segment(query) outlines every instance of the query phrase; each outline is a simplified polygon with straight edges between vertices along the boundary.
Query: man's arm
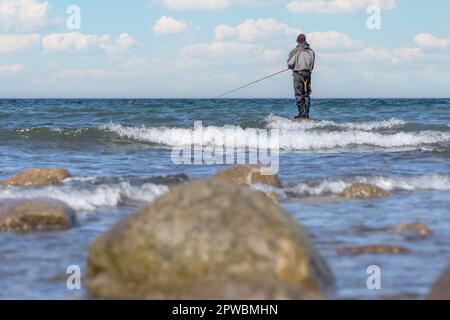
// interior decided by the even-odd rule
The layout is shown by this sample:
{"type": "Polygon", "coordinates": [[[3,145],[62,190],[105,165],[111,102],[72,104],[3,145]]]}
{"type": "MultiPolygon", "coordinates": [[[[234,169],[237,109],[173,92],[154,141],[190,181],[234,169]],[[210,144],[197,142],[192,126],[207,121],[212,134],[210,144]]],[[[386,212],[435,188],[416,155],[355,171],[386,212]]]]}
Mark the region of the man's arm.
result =
{"type": "Polygon", "coordinates": [[[288,64],[288,68],[290,69],[294,69],[296,61],[296,51],[295,49],[290,52],[289,57],[287,62],[288,64]]]}
{"type": "Polygon", "coordinates": [[[315,66],[315,53],[312,49],[311,51],[312,51],[313,60],[312,64],[312,68],[311,71],[313,71],[315,66]]]}

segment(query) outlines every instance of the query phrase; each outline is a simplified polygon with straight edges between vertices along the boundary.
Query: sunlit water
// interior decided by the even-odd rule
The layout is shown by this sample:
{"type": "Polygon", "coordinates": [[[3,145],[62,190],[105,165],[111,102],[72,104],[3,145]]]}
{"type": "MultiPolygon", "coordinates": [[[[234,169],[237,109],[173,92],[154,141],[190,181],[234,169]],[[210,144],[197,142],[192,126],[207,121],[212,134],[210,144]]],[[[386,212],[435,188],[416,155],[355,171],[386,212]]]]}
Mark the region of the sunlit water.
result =
{"type": "MultiPolygon", "coordinates": [[[[217,165],[175,165],[171,160],[172,147],[188,142],[194,130],[194,121],[202,121],[205,129],[223,132],[231,125],[246,129],[279,129],[280,161],[279,174],[284,187],[277,191],[283,200],[281,205],[308,228],[314,243],[329,263],[337,281],[337,298],[378,298],[405,295],[422,298],[450,260],[450,100],[315,100],[311,114],[317,121],[305,124],[295,124],[287,119],[296,114],[292,100],[0,100],[0,178],[5,178],[23,169],[31,167],[65,167],[75,176],[62,186],[0,188],[0,199],[48,196],[65,201],[77,211],[81,226],[70,231],[20,235],[0,233],[0,298],[51,299],[85,299],[85,291],[70,291],[65,288],[66,268],[70,265],[79,265],[84,270],[88,247],[95,237],[136,208],[167,191],[166,187],[150,183],[147,179],[155,176],[184,173],[191,178],[206,177],[226,167],[217,165]],[[355,182],[369,182],[390,191],[393,195],[381,200],[359,201],[340,200],[334,195],[355,182]],[[394,244],[409,248],[413,253],[404,255],[343,255],[336,252],[339,247],[367,244],[394,244]],[[420,220],[434,230],[433,236],[423,237],[380,231],[367,232],[367,228],[387,228],[420,220]],[[367,290],[368,265],[379,265],[382,271],[382,290],[367,290]]],[[[206,132],[203,142],[211,146],[218,143],[206,132]]],[[[248,138],[245,133],[240,138],[248,138]]]]}

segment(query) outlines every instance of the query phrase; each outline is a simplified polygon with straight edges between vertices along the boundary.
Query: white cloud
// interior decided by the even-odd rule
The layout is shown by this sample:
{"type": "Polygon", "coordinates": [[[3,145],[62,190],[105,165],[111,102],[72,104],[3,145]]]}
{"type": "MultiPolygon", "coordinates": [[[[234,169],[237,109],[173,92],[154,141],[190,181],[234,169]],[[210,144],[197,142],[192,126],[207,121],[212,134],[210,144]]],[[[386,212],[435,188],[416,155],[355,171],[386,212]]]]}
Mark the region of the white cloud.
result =
{"type": "Polygon", "coordinates": [[[100,43],[100,47],[105,50],[108,54],[115,54],[126,51],[130,48],[141,45],[131,36],[127,33],[121,33],[118,39],[114,40],[111,43],[109,42],[101,44],[100,43]]]}
{"type": "Polygon", "coordinates": [[[102,79],[111,77],[116,73],[114,72],[116,71],[99,68],[95,69],[67,69],[63,70],[60,72],[55,74],[54,76],[58,78],[87,78],[85,77],[94,78],[102,78],[102,79]]]}
{"type": "Polygon", "coordinates": [[[350,65],[373,62],[385,62],[393,64],[398,64],[404,62],[409,62],[423,57],[423,53],[420,48],[411,48],[407,47],[390,49],[369,47],[361,50],[353,51],[345,53],[324,53],[320,54],[320,59],[325,61],[339,63],[347,63],[350,65]]]}
{"type": "Polygon", "coordinates": [[[334,13],[351,12],[359,10],[363,10],[372,5],[378,5],[381,9],[390,10],[396,8],[396,0],[307,0],[305,1],[294,1],[290,2],[287,6],[288,10],[293,13],[316,12],[324,13],[322,12],[334,13]]]}
{"type": "Polygon", "coordinates": [[[392,63],[399,63],[405,61],[412,61],[417,59],[423,57],[424,54],[420,48],[414,48],[404,47],[400,48],[395,48],[389,51],[391,56],[390,59],[392,63]]]}
{"type": "Polygon", "coordinates": [[[180,21],[173,18],[172,17],[162,16],[161,18],[156,21],[153,27],[153,29],[154,33],[158,35],[165,34],[169,34],[180,33],[186,30],[187,26],[187,25],[184,21],[180,21]]]}
{"type": "Polygon", "coordinates": [[[0,54],[24,49],[29,48],[38,44],[40,40],[40,34],[29,34],[27,35],[0,35],[0,54]]]}
{"type": "Polygon", "coordinates": [[[215,36],[216,40],[222,41],[229,38],[236,38],[242,41],[250,42],[261,39],[266,39],[278,37],[288,38],[289,37],[295,37],[302,31],[299,29],[290,27],[286,24],[280,22],[272,18],[267,19],[260,19],[256,20],[252,19],[248,19],[234,27],[227,25],[220,25],[215,28],[215,36]]]}
{"type": "Polygon", "coordinates": [[[168,9],[173,10],[221,10],[226,8],[232,5],[260,5],[273,4],[278,2],[275,0],[155,0],[155,2],[159,2],[164,4],[168,9]]]}
{"type": "Polygon", "coordinates": [[[1,65],[0,68],[0,75],[16,75],[20,74],[24,72],[26,68],[25,65],[21,64],[14,64],[10,65],[1,65]]]}
{"type": "Polygon", "coordinates": [[[362,46],[364,42],[360,41],[354,40],[349,36],[343,33],[335,31],[327,31],[325,32],[313,32],[307,35],[308,42],[310,43],[313,48],[320,48],[324,49],[337,48],[348,48],[346,49],[358,48],[362,46]]]}
{"type": "Polygon", "coordinates": [[[7,30],[30,30],[37,27],[41,27],[47,24],[47,16],[50,6],[47,1],[43,2],[36,0],[0,0],[0,25],[7,30]]]}
{"type": "Polygon", "coordinates": [[[211,61],[215,62],[219,61],[230,60],[236,61],[238,59],[241,61],[250,60],[254,62],[259,61],[264,61],[269,62],[278,59],[282,56],[283,52],[282,50],[267,49],[262,45],[258,45],[250,43],[235,41],[227,41],[223,42],[215,42],[184,46],[181,50],[184,57],[199,59],[206,61],[211,61]]]}
{"type": "Polygon", "coordinates": [[[232,41],[228,41],[226,42],[218,42],[190,45],[182,47],[181,51],[184,55],[210,59],[232,59],[238,57],[242,58],[252,56],[257,48],[260,52],[263,46],[256,46],[252,44],[232,41]]]}
{"type": "Polygon", "coordinates": [[[265,51],[264,49],[263,56],[262,54],[264,60],[267,61],[272,61],[276,60],[281,59],[281,58],[283,54],[283,50],[279,50],[267,49],[265,51]]]}
{"type": "MultiPolygon", "coordinates": [[[[279,39],[284,40],[290,40],[294,43],[298,34],[302,32],[301,29],[291,27],[284,23],[280,22],[272,18],[267,19],[248,19],[235,27],[227,25],[220,25],[215,28],[215,40],[222,41],[229,39],[237,40],[247,42],[252,42],[260,40],[275,40],[279,39]]],[[[313,47],[326,49],[333,48],[358,48],[363,45],[362,41],[353,40],[349,35],[335,31],[328,31],[324,32],[312,32],[306,37],[313,47]]]]}
{"type": "Polygon", "coordinates": [[[208,10],[217,10],[222,9],[228,6],[232,3],[232,0],[164,0],[165,5],[172,10],[193,10],[197,9],[208,10]]]}
{"type": "Polygon", "coordinates": [[[450,39],[441,39],[437,38],[430,34],[426,33],[421,33],[416,36],[414,40],[416,44],[422,47],[423,47],[446,48],[450,46],[450,39]]]}
{"type": "Polygon", "coordinates": [[[55,50],[59,51],[72,50],[82,50],[90,48],[94,46],[98,46],[102,44],[105,44],[110,41],[110,36],[108,35],[99,36],[95,35],[84,34],[77,32],[72,32],[70,33],[56,33],[47,35],[43,37],[42,42],[43,48],[46,50],[55,50]]]}
{"type": "Polygon", "coordinates": [[[98,35],[83,34],[78,32],[72,32],[70,33],[55,33],[44,36],[42,40],[42,45],[45,51],[77,51],[98,48],[105,50],[109,54],[115,54],[124,51],[133,46],[138,45],[137,41],[127,33],[122,33],[116,41],[109,35],[96,36],[98,35]]]}

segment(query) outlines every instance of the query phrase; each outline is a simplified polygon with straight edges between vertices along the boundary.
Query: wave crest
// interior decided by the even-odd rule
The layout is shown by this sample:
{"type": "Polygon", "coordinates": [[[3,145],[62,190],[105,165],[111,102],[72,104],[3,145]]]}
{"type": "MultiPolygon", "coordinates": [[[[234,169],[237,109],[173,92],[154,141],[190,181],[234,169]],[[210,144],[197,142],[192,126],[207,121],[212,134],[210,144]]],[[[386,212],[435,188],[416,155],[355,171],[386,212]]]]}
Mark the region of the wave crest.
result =
{"type": "Polygon", "coordinates": [[[91,211],[101,207],[115,207],[128,201],[137,201],[148,202],[168,191],[167,186],[158,185],[147,183],[140,186],[134,186],[129,183],[124,181],[116,184],[106,184],[83,186],[77,186],[69,184],[58,186],[30,187],[0,187],[0,199],[23,198],[28,199],[32,198],[47,197],[53,198],[65,202],[76,211],[91,211]]]}
{"type": "MultiPolygon", "coordinates": [[[[430,131],[387,133],[373,132],[356,129],[350,129],[338,131],[314,130],[306,130],[302,128],[286,129],[282,128],[277,130],[272,130],[270,145],[284,151],[307,151],[340,149],[344,148],[351,149],[359,147],[367,147],[390,148],[409,148],[450,142],[450,132],[430,131]],[[279,141],[273,136],[274,132],[279,132],[279,141]]],[[[202,136],[197,129],[160,127],[129,127],[111,123],[102,127],[103,129],[123,137],[172,147],[189,145],[222,147],[226,146],[241,148],[246,147],[255,149],[265,147],[269,140],[262,141],[256,136],[261,133],[268,133],[263,129],[244,129],[234,126],[219,127],[213,126],[203,128],[202,136]]]]}
{"type": "Polygon", "coordinates": [[[408,122],[401,120],[393,118],[389,120],[376,121],[360,122],[355,122],[339,123],[332,121],[317,121],[313,120],[308,122],[298,123],[294,122],[289,119],[285,118],[272,114],[270,114],[265,120],[268,128],[291,129],[295,129],[304,130],[329,128],[330,129],[345,129],[365,131],[369,131],[385,129],[396,129],[406,126],[408,122]]]}
{"type": "Polygon", "coordinates": [[[370,176],[357,176],[346,179],[329,179],[311,182],[301,182],[294,186],[286,188],[284,191],[300,195],[311,195],[315,196],[340,193],[346,188],[356,183],[366,183],[378,186],[388,191],[399,190],[411,191],[420,190],[426,190],[445,191],[450,190],[450,173],[438,174],[421,176],[407,177],[370,176]]]}

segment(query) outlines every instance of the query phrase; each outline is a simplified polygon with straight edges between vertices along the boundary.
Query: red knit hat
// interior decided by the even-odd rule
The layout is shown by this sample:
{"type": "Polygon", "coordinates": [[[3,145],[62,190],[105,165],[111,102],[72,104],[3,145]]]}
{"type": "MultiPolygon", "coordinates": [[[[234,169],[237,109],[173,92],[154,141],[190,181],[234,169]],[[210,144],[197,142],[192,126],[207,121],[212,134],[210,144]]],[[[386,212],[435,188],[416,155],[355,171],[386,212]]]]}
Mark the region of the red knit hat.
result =
{"type": "Polygon", "coordinates": [[[297,38],[297,42],[299,43],[306,42],[306,36],[304,34],[300,34],[297,38]]]}

